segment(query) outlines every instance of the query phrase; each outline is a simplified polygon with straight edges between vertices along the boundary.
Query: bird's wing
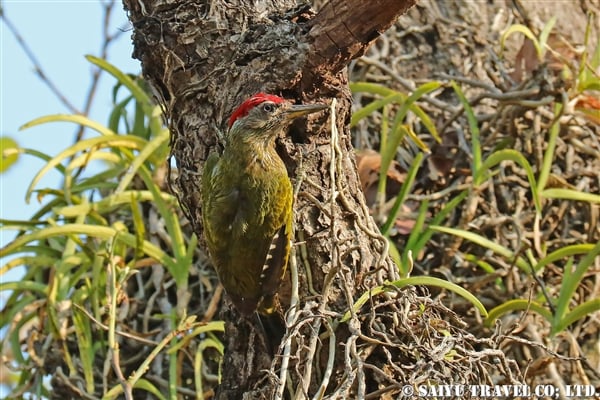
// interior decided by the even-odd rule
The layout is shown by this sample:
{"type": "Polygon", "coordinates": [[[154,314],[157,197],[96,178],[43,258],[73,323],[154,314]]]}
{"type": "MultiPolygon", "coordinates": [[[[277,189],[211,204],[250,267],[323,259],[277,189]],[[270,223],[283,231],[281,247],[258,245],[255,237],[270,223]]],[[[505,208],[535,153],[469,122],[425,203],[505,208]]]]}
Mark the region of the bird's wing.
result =
{"type": "Polygon", "coordinates": [[[277,292],[286,266],[289,253],[290,240],[288,231],[292,227],[284,224],[276,233],[273,238],[269,247],[261,273],[260,278],[262,288],[263,298],[261,307],[263,312],[267,314],[271,312],[271,308],[275,306],[273,303],[273,298],[277,292]]]}
{"type": "Polygon", "coordinates": [[[207,239],[211,247],[222,246],[227,246],[228,240],[223,240],[232,234],[232,227],[239,212],[240,203],[239,198],[239,190],[224,182],[225,176],[220,169],[219,157],[216,153],[212,153],[207,160],[205,164],[202,182],[202,211],[204,228],[207,232],[207,239]],[[220,230],[219,235],[216,234],[215,230],[220,230]],[[216,240],[217,236],[222,240],[216,240]]]}
{"type": "Polygon", "coordinates": [[[276,306],[275,296],[278,291],[286,269],[290,251],[292,231],[293,227],[292,199],[292,187],[286,174],[285,179],[281,179],[277,189],[276,197],[280,200],[273,205],[272,214],[269,231],[275,232],[270,241],[262,269],[260,278],[263,297],[260,307],[263,313],[270,313],[276,306]]]}

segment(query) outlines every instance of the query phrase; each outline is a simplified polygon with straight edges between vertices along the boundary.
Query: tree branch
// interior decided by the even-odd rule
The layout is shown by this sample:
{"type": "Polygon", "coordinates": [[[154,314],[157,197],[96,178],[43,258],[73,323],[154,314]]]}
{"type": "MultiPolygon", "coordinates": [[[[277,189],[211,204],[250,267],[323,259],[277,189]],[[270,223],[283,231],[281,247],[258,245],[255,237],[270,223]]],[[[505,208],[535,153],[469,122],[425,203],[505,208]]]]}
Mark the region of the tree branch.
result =
{"type": "Polygon", "coordinates": [[[403,14],[416,3],[416,0],[386,0],[364,1],[330,0],[309,23],[310,29],[309,35],[313,40],[313,54],[308,59],[307,71],[319,72],[324,71],[336,73],[346,66],[350,60],[362,56],[371,44],[375,40],[382,34],[403,14]]]}

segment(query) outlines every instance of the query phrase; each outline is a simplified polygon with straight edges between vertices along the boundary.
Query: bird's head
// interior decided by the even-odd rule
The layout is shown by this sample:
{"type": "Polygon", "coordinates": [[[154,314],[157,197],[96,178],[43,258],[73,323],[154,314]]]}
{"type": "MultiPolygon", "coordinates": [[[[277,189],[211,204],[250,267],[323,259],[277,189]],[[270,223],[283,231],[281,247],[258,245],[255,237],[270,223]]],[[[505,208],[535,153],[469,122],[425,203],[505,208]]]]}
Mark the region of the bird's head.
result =
{"type": "Polygon", "coordinates": [[[243,135],[250,139],[249,137],[269,139],[273,139],[296,118],[325,109],[327,106],[323,104],[294,105],[279,96],[262,93],[257,93],[242,103],[232,114],[228,121],[230,138],[236,136],[243,135]]]}

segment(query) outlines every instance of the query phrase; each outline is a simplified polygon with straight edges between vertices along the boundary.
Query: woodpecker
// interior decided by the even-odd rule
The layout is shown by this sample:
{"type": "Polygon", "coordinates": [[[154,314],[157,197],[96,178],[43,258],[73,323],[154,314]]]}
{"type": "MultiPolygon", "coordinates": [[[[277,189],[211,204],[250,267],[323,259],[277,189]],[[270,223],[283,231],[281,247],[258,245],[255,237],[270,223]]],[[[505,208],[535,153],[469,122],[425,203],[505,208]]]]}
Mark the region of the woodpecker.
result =
{"type": "Polygon", "coordinates": [[[275,139],[285,131],[293,120],[304,115],[326,109],[322,104],[294,105],[278,96],[262,93],[257,93],[242,103],[230,116],[222,156],[212,153],[206,161],[202,177],[202,218],[208,250],[219,278],[236,308],[245,316],[257,311],[264,315],[271,315],[276,309],[278,304],[276,295],[287,266],[292,236],[293,211],[293,189],[284,164],[275,149],[275,139]]]}

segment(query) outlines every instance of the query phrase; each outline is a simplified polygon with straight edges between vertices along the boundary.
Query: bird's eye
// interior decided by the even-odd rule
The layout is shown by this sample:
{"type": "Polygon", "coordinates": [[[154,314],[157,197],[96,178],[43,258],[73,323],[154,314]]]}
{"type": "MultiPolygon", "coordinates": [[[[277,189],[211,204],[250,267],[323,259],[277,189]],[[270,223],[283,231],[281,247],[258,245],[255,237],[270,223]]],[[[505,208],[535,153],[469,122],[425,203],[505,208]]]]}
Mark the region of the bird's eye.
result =
{"type": "Polygon", "coordinates": [[[267,103],[263,104],[263,110],[266,112],[270,113],[274,111],[275,107],[272,103],[267,103]]]}

